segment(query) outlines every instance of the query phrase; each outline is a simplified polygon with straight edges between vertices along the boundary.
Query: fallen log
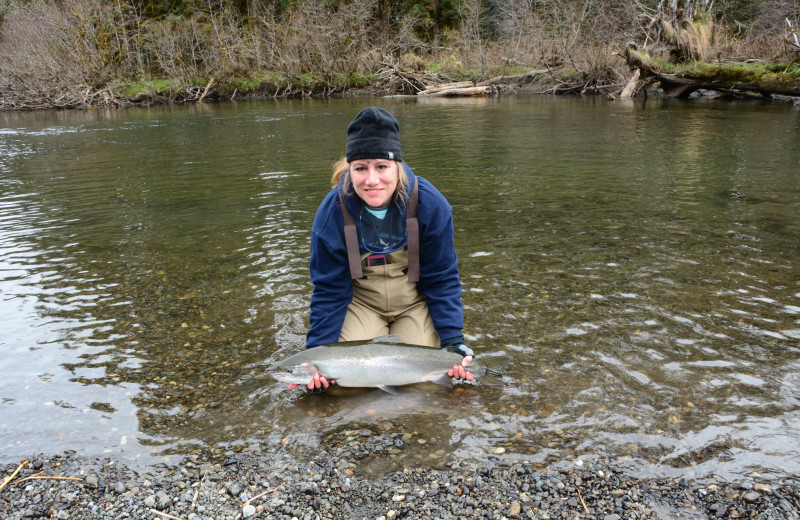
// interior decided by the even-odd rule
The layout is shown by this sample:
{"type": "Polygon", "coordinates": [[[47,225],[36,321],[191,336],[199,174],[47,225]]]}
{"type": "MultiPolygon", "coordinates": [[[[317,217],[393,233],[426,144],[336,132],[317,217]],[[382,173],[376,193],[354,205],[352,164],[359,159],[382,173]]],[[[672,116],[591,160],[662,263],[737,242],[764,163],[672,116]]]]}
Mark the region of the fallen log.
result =
{"type": "Polygon", "coordinates": [[[744,63],[714,64],[703,62],[697,62],[681,67],[680,72],[670,73],[664,72],[645,54],[630,46],[622,54],[630,67],[638,70],[644,80],[658,81],[666,97],[685,98],[697,90],[708,90],[733,93],[757,93],[766,97],[774,95],[800,96],[800,68],[776,64],[760,64],[756,65],[744,63]]]}
{"type": "Polygon", "coordinates": [[[426,95],[429,97],[447,97],[470,96],[476,96],[489,95],[493,93],[492,87],[486,86],[481,86],[480,87],[452,88],[439,91],[435,93],[426,95]]]}
{"type": "Polygon", "coordinates": [[[488,86],[503,83],[511,83],[519,81],[523,81],[536,78],[537,76],[541,76],[549,72],[547,69],[541,69],[539,70],[533,70],[525,72],[525,73],[510,75],[497,76],[485,81],[477,83],[476,86],[488,86]]]}
{"type": "Polygon", "coordinates": [[[446,90],[454,89],[459,88],[468,88],[474,86],[472,82],[468,81],[463,81],[461,82],[451,83],[432,86],[425,89],[419,92],[418,91],[418,95],[430,95],[446,90]]]}
{"type": "Polygon", "coordinates": [[[623,90],[620,96],[622,98],[631,98],[635,92],[639,83],[639,79],[641,74],[639,69],[636,69],[634,73],[623,90]]]}

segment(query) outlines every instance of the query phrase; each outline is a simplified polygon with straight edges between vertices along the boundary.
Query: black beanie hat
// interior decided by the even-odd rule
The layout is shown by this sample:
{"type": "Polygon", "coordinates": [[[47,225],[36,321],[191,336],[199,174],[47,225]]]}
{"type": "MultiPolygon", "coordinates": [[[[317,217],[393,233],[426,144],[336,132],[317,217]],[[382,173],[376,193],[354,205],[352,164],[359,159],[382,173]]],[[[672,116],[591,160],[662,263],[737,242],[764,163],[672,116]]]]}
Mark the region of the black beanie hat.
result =
{"type": "Polygon", "coordinates": [[[352,120],[347,129],[348,138],[346,148],[346,159],[349,163],[357,159],[379,159],[377,158],[402,161],[402,155],[399,138],[399,123],[389,112],[377,107],[369,107],[364,109],[352,120]]]}

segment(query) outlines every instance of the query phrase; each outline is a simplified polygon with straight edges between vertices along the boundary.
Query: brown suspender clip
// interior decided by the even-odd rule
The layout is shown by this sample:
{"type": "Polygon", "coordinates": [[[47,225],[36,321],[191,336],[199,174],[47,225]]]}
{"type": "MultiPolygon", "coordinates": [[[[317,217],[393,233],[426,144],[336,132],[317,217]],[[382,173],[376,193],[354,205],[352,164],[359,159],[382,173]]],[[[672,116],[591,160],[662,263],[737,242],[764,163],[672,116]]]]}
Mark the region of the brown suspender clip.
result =
{"type": "MultiPolygon", "coordinates": [[[[414,186],[406,204],[407,216],[407,227],[408,269],[407,273],[409,282],[418,282],[420,274],[420,257],[419,224],[417,216],[418,196],[418,182],[415,177],[414,186]]],[[[344,231],[350,271],[352,279],[358,279],[363,277],[360,256],[357,231],[354,217],[346,206],[342,193],[339,191],[340,204],[344,221],[344,231]]]]}

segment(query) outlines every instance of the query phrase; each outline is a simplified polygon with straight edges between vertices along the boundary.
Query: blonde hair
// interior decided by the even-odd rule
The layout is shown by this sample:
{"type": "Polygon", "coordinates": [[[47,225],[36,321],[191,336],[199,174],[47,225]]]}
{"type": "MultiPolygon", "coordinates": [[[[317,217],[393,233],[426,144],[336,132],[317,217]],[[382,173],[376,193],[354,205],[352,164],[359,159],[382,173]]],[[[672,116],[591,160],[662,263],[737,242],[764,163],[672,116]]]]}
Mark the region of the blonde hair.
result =
{"type": "MultiPolygon", "coordinates": [[[[342,181],[344,175],[343,190],[344,195],[348,196],[353,193],[353,187],[349,172],[350,163],[343,157],[333,165],[333,173],[331,179],[332,188],[336,188],[342,181]]],[[[404,164],[400,161],[394,161],[398,168],[398,182],[394,197],[397,204],[404,204],[410,194],[408,189],[409,185],[409,176],[404,164]]],[[[367,159],[367,163],[372,159],[367,159]]]]}

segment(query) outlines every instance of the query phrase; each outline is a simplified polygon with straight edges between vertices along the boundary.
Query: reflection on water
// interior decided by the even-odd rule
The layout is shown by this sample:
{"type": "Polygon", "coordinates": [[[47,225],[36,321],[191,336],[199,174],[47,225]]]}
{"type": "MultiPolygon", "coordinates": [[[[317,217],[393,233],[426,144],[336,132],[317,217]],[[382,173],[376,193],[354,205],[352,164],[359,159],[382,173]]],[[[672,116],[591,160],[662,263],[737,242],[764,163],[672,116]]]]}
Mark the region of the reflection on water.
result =
{"type": "Polygon", "coordinates": [[[658,102],[610,103],[603,99],[381,100],[402,122],[404,155],[416,172],[432,180],[454,205],[468,338],[479,351],[512,354],[505,387],[445,388],[422,384],[393,395],[374,390],[312,395],[287,391],[268,377],[271,364],[303,347],[310,290],[307,271],[309,229],[317,206],[327,190],[329,166],[343,150],[345,125],[369,100],[346,100],[206,105],[113,111],[0,114],[0,306],[4,331],[0,339],[0,459],[8,461],[40,451],[76,449],[88,454],[110,453],[134,464],[150,464],[196,448],[261,443],[268,449],[298,454],[350,442],[365,428],[405,444],[384,457],[365,456],[358,469],[377,473],[414,465],[441,465],[458,457],[503,462],[615,456],[650,474],[742,474],[755,467],[797,473],[800,469],[800,279],[798,275],[800,188],[797,110],[778,105],[658,102]]]}

